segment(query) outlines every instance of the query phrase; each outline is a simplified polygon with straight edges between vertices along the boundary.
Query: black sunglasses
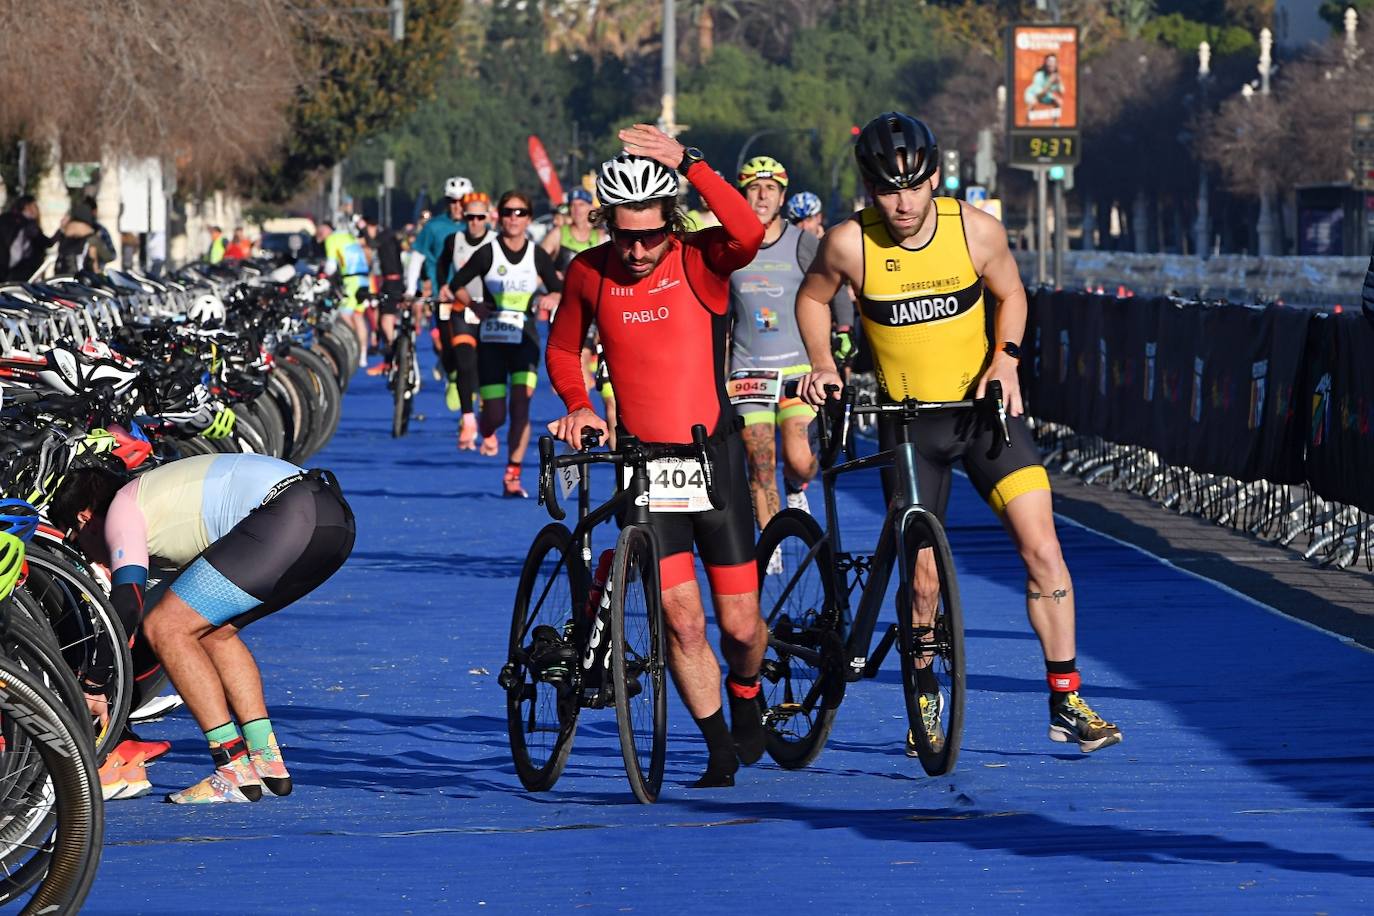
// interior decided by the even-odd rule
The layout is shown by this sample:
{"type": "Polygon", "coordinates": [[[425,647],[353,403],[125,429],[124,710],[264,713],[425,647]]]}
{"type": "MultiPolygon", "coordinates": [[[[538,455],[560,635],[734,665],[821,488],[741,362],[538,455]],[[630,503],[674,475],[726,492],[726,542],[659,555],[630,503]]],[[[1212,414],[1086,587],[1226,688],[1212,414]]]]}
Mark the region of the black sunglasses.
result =
{"type": "Polygon", "coordinates": [[[502,218],[513,217],[527,217],[531,215],[531,210],[524,208],[504,207],[499,209],[498,213],[502,218]]]}
{"type": "Polygon", "coordinates": [[[612,227],[610,229],[611,234],[618,247],[628,250],[637,242],[648,248],[658,247],[668,236],[670,231],[669,226],[666,224],[656,228],[637,230],[620,229],[612,227]]]}
{"type": "Polygon", "coordinates": [[[488,214],[484,213],[465,213],[463,216],[465,220],[472,221],[483,221],[488,219],[488,214]]]}

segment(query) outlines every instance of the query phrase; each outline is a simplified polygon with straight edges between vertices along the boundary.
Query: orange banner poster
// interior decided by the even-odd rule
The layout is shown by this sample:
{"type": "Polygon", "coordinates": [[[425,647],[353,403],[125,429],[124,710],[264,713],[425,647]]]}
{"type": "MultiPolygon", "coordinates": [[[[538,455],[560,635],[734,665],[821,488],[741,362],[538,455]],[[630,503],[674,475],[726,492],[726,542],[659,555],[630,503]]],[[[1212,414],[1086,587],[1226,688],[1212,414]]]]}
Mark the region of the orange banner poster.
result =
{"type": "Polygon", "coordinates": [[[1016,26],[1013,30],[1012,51],[1013,55],[1012,76],[1013,128],[1019,130],[1078,129],[1078,67],[1077,28],[1070,26],[1016,26]]]}

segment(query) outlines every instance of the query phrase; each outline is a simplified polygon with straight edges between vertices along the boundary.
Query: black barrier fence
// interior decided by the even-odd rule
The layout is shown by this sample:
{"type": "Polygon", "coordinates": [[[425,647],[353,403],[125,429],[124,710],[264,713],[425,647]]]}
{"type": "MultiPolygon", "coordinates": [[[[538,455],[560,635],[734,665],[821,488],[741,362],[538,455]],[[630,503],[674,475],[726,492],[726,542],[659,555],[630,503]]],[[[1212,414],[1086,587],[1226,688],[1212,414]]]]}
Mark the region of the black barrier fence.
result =
{"type": "Polygon", "coordinates": [[[1021,375],[1029,412],[1038,419],[1071,428],[1076,434],[1150,450],[1165,464],[1244,483],[1303,484],[1319,498],[1374,513],[1374,326],[1357,313],[1328,314],[1278,306],[1184,303],[1164,298],[1124,299],[1070,292],[1039,291],[1032,296],[1021,375]]]}

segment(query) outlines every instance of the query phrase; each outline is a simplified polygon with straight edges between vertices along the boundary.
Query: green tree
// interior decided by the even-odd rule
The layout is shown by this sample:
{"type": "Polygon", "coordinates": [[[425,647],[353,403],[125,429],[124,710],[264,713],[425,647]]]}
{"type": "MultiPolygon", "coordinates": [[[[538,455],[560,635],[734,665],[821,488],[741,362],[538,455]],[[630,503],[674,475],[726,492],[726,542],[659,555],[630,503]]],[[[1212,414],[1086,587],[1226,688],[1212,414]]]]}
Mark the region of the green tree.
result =
{"type": "Polygon", "coordinates": [[[453,46],[462,0],[408,0],[404,41],[397,43],[381,30],[361,41],[337,37],[326,30],[303,36],[312,62],[319,68],[319,78],[300,88],[288,111],[289,131],[272,164],[244,178],[254,196],[267,201],[283,201],[298,191],[308,176],[341,160],[361,139],[394,125],[432,92],[453,46]]]}
{"type": "Polygon", "coordinates": [[[1256,36],[1244,29],[1237,26],[1211,24],[1190,19],[1179,13],[1170,13],[1147,22],[1141,31],[1141,37],[1182,51],[1195,53],[1201,41],[1208,41],[1214,54],[1227,55],[1253,51],[1257,46],[1256,36]]]}

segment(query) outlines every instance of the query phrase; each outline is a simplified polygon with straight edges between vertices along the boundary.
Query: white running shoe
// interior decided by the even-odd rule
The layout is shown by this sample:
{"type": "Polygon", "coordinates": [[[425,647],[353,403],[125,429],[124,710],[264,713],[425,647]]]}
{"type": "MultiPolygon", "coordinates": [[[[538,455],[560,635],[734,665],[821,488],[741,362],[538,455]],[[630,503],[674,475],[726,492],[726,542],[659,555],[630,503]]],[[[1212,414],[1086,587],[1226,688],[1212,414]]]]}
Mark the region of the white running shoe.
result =
{"type": "Polygon", "coordinates": [[[774,550],[766,567],[765,574],[771,576],[778,576],[782,575],[784,570],[780,546],[774,550]]]}
{"type": "Polygon", "coordinates": [[[785,497],[787,509],[799,509],[809,514],[809,502],[805,490],[798,490],[794,492],[787,492],[785,497]]]}
{"type": "Polygon", "coordinates": [[[172,693],[163,695],[150,699],[129,714],[129,721],[139,723],[156,721],[162,718],[168,713],[182,706],[184,702],[179,694],[172,693]]]}

